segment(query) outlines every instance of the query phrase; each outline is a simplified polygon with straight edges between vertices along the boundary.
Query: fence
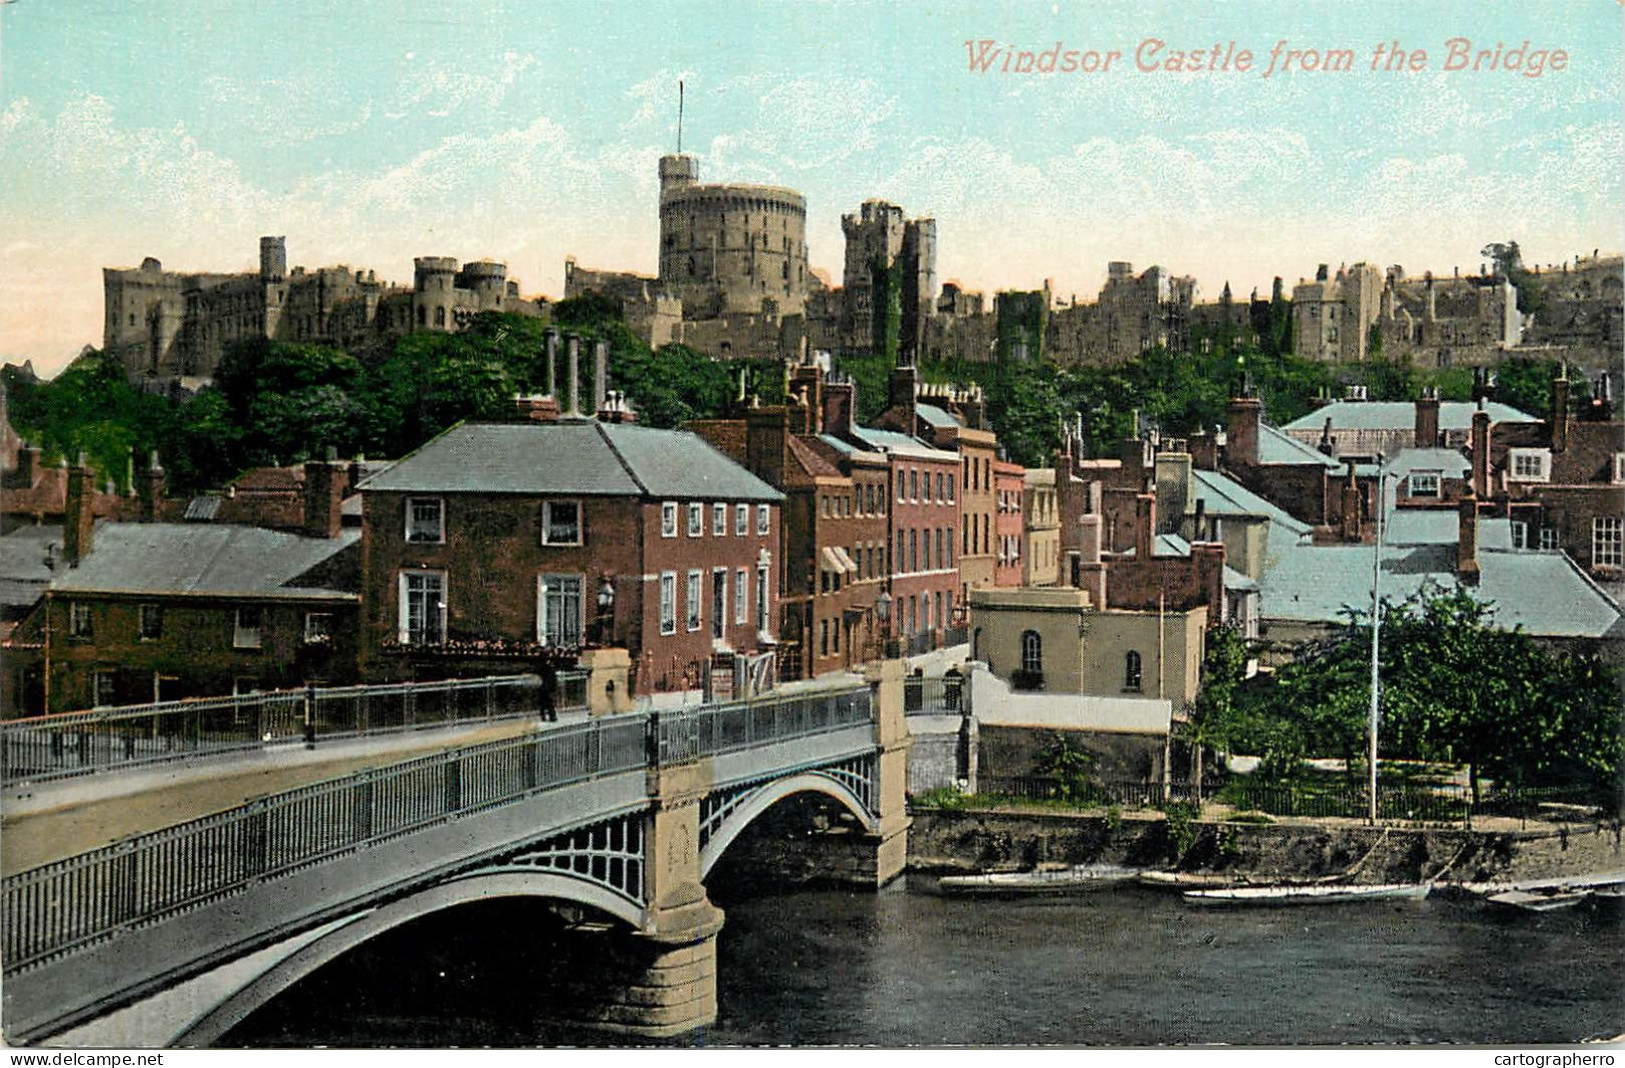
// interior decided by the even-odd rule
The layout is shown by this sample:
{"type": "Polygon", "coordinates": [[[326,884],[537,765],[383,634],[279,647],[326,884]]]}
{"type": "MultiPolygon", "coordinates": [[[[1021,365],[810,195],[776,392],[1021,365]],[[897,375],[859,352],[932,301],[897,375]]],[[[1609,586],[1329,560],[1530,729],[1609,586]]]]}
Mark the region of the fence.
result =
{"type": "Polygon", "coordinates": [[[517,800],[534,792],[648,767],[653,748],[660,764],[759,745],[866,721],[872,705],[866,686],[837,691],[641,716],[620,716],[548,728],[534,735],[462,748],[265,797],[239,807],[25,871],[0,883],[0,949],[8,973],[117,934],[130,925],[155,920],[234,893],[251,884],[466,814],[517,800]]]}
{"type": "Polygon", "coordinates": [[[909,676],[904,679],[904,708],[907,715],[960,715],[969,711],[968,686],[963,676],[951,674],[946,676],[928,677],[909,676]]]}
{"type": "MultiPolygon", "coordinates": [[[[1601,806],[1594,792],[1582,787],[1549,787],[1492,791],[1473,801],[1468,787],[1455,783],[1378,785],[1378,819],[1385,822],[1470,823],[1473,818],[1515,818],[1524,821],[1546,815],[1597,811],[1601,806]]],[[[1202,795],[1205,802],[1223,804],[1240,811],[1254,811],[1284,817],[1365,819],[1369,813],[1369,795],[1365,787],[1346,782],[1256,783],[1237,777],[1222,785],[1206,784],[1202,795]]],[[[1072,783],[1050,776],[982,776],[981,787],[986,794],[1030,800],[1056,800],[1084,804],[1115,804],[1128,808],[1159,808],[1171,801],[1195,802],[1197,793],[1190,782],[1083,780],[1072,783]]]]}
{"type": "MultiPolygon", "coordinates": [[[[250,749],[296,740],[334,739],[533,714],[539,710],[541,680],[533,674],[435,682],[289,690],[184,700],[36,717],[0,723],[0,781],[43,780],[250,749]]],[[[556,702],[559,709],[585,709],[587,672],[560,672],[556,702]]]]}

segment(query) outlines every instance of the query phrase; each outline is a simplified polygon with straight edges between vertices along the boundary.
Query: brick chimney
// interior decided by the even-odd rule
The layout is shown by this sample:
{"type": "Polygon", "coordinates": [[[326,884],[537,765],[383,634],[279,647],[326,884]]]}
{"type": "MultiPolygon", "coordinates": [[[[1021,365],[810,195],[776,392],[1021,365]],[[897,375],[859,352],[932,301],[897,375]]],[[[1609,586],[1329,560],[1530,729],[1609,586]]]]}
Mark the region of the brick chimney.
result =
{"type": "Polygon", "coordinates": [[[1570,418],[1569,408],[1570,384],[1565,370],[1551,383],[1551,433],[1550,433],[1552,453],[1560,453],[1566,450],[1570,418]]]}
{"type": "Polygon", "coordinates": [[[4,482],[5,486],[27,489],[32,488],[37,480],[42,467],[40,448],[23,442],[19,445],[15,469],[5,475],[4,482]]]}
{"type": "Polygon", "coordinates": [[[836,437],[845,439],[851,436],[855,428],[855,405],[856,387],[854,382],[849,379],[830,378],[825,381],[823,388],[823,420],[825,430],[836,437]]]}
{"type": "Polygon", "coordinates": [[[1218,451],[1216,438],[1210,431],[1200,430],[1189,436],[1188,443],[1193,465],[1196,469],[1206,471],[1216,471],[1218,466],[1218,451]]]}
{"type": "Polygon", "coordinates": [[[603,408],[608,394],[608,343],[602,339],[594,342],[594,375],[592,412],[596,413],[603,408]]]}
{"type": "Polygon", "coordinates": [[[1478,532],[1477,498],[1470,493],[1462,498],[1459,508],[1459,526],[1457,572],[1458,580],[1465,585],[1477,585],[1480,577],[1479,563],[1477,558],[1478,532]]]}
{"type": "Polygon", "coordinates": [[[85,453],[80,452],[75,463],[68,469],[64,521],[64,556],[69,567],[75,567],[92,551],[94,516],[94,487],[92,473],[86,463],[85,453]]]}
{"type": "Polygon", "coordinates": [[[158,451],[154,450],[150,453],[149,464],[140,474],[138,480],[139,513],[141,521],[150,523],[158,520],[159,503],[165,495],[166,483],[166,474],[160,463],[158,451]]]}
{"type": "Polygon", "coordinates": [[[822,432],[824,419],[824,405],[823,394],[824,386],[822,370],[815,364],[800,364],[793,370],[790,386],[790,395],[799,400],[805,409],[801,426],[795,428],[798,433],[817,434],[822,432]]]}
{"type": "Polygon", "coordinates": [[[1191,553],[1197,584],[1204,604],[1208,606],[1208,629],[1216,628],[1224,623],[1224,569],[1225,551],[1222,543],[1197,543],[1191,545],[1191,553]]]}
{"type": "Polygon", "coordinates": [[[913,365],[897,366],[890,373],[888,381],[888,408],[906,408],[912,413],[918,387],[918,371],[913,365]]]}
{"type": "Polygon", "coordinates": [[[1226,452],[1226,458],[1233,464],[1250,467],[1257,466],[1259,462],[1259,426],[1262,410],[1261,400],[1253,396],[1244,396],[1231,399],[1228,408],[1229,419],[1226,452]]]}
{"type": "Polygon", "coordinates": [[[1154,554],[1156,511],[1156,498],[1154,494],[1138,494],[1135,500],[1134,543],[1136,559],[1143,563],[1150,563],[1154,554]]]}
{"type": "Polygon", "coordinates": [[[550,395],[516,395],[513,399],[513,406],[511,412],[516,422],[557,422],[560,415],[557,399],[550,395]]]}
{"type": "Polygon", "coordinates": [[[1420,448],[1435,448],[1439,441],[1440,402],[1436,389],[1425,386],[1422,397],[1415,404],[1415,447],[1420,448]]]}
{"type": "Polygon", "coordinates": [[[1482,406],[1482,400],[1480,406],[1473,412],[1470,434],[1470,445],[1472,472],[1472,492],[1475,496],[1488,498],[1490,494],[1490,450],[1489,445],[1490,415],[1482,406]]]}
{"type": "Polygon", "coordinates": [[[309,537],[330,538],[339,535],[342,525],[342,505],[348,472],[344,465],[330,457],[322,461],[307,461],[304,466],[304,520],[301,530],[309,537]]]}
{"type": "Polygon", "coordinates": [[[773,486],[782,486],[790,429],[790,409],[784,406],[769,406],[750,409],[746,414],[746,468],[773,486]]]}
{"type": "Polygon", "coordinates": [[[1166,532],[1176,532],[1191,506],[1191,502],[1195,495],[1192,456],[1185,452],[1167,451],[1157,453],[1155,460],[1157,497],[1161,506],[1162,521],[1166,532]]]}
{"type": "Polygon", "coordinates": [[[1361,501],[1360,494],[1355,474],[1355,465],[1352,459],[1347,462],[1346,474],[1341,489],[1341,536],[1344,541],[1357,542],[1361,539],[1361,525],[1360,521],[1361,501]]]}

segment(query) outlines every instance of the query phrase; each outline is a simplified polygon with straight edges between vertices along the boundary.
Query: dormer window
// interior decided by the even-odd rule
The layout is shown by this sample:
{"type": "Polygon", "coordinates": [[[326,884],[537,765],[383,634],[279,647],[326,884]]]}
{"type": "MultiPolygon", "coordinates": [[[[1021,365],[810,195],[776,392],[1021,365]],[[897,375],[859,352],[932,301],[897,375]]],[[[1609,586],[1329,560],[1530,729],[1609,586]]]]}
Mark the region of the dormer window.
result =
{"type": "Polygon", "coordinates": [[[1413,471],[1409,477],[1409,492],[1412,497],[1426,497],[1437,498],[1440,494],[1440,487],[1441,471],[1413,471]]]}
{"type": "Polygon", "coordinates": [[[1550,473],[1550,451],[1545,449],[1511,449],[1508,455],[1508,476],[1511,481],[1526,482],[1542,482],[1549,481],[1550,473]]]}

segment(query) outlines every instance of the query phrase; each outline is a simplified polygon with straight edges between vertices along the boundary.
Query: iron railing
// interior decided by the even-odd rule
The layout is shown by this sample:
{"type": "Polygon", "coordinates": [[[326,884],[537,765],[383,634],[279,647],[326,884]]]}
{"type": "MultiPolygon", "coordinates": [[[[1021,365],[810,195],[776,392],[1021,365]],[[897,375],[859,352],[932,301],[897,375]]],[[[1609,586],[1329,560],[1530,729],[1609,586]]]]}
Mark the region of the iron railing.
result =
{"type": "Polygon", "coordinates": [[[914,656],[928,653],[937,647],[933,634],[929,631],[925,631],[906,636],[903,640],[904,655],[914,656]]]}
{"type": "MultiPolygon", "coordinates": [[[[117,707],[12,720],[0,725],[0,782],[38,781],[258,748],[302,739],[308,742],[536,714],[539,709],[541,680],[535,674],[462,680],[275,691],[117,707]]],[[[560,672],[555,706],[562,710],[586,709],[586,671],[560,672]]]]}
{"type": "Polygon", "coordinates": [[[647,715],[620,716],[544,728],[536,734],[452,750],[276,794],[221,812],[27,870],[0,882],[0,947],[7,975],[165,917],[238,892],[252,884],[466,814],[519,800],[536,792],[611,775],[832,730],[867,721],[873,704],[867,686],[647,715]]]}
{"type": "Polygon", "coordinates": [[[968,681],[962,676],[950,674],[945,676],[929,677],[909,676],[904,679],[904,708],[907,715],[961,715],[969,711],[969,692],[968,681]]]}

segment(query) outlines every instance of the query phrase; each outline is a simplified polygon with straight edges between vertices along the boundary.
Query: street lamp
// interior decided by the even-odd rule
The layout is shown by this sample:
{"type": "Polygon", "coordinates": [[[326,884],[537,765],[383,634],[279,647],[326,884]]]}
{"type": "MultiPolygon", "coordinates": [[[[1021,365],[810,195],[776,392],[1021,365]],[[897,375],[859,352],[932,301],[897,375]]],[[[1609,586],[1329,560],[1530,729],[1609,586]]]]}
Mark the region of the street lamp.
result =
{"type": "Polygon", "coordinates": [[[876,618],[881,625],[881,654],[883,659],[887,654],[889,639],[889,622],[892,598],[888,592],[882,591],[876,599],[874,606],[876,618]]]}
{"type": "Polygon", "coordinates": [[[602,646],[608,644],[612,637],[612,616],[615,597],[614,584],[608,575],[604,574],[601,578],[597,593],[597,643],[602,646]]]}

